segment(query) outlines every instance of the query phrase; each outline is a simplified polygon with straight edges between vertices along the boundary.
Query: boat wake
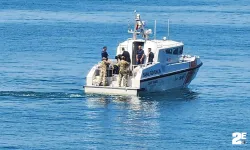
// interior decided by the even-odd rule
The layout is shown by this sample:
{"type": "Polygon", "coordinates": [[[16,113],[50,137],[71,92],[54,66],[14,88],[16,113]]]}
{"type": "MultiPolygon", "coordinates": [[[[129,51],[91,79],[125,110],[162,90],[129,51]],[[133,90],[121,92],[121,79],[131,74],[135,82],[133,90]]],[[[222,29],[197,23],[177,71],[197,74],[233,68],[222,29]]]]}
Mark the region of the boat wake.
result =
{"type": "Polygon", "coordinates": [[[0,91],[0,97],[21,97],[38,98],[81,98],[85,97],[83,93],[72,93],[56,92],[41,92],[25,91],[0,91]]]}

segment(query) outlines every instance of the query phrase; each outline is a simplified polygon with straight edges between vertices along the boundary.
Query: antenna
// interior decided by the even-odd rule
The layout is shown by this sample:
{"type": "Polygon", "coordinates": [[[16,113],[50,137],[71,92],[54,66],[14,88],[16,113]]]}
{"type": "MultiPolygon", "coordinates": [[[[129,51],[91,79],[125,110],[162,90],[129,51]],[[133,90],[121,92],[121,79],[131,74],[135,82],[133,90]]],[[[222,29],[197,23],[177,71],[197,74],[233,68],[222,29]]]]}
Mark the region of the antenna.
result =
{"type": "Polygon", "coordinates": [[[169,38],[169,33],[170,31],[169,28],[170,30],[169,25],[169,18],[168,21],[168,40],[169,38]]]}
{"type": "Polygon", "coordinates": [[[154,31],[154,38],[156,41],[156,21],[155,19],[154,31]]]}
{"type": "Polygon", "coordinates": [[[131,26],[129,20],[128,22],[128,33],[131,33],[132,31],[131,26]]]}
{"type": "Polygon", "coordinates": [[[133,33],[133,40],[136,40],[137,36],[136,29],[137,31],[136,27],[137,29],[137,21],[136,20],[137,16],[136,12],[138,11],[134,10],[135,20],[134,28],[133,33]]]}

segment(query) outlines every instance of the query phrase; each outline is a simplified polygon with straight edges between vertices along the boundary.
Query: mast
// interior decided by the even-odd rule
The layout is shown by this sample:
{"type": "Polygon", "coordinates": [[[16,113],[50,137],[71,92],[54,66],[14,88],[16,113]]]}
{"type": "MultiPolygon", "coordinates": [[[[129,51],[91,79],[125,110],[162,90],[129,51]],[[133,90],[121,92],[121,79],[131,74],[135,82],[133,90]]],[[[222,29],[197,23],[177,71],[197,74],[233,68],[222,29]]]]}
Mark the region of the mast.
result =
{"type": "Polygon", "coordinates": [[[137,34],[136,32],[137,28],[136,30],[137,26],[137,22],[136,18],[137,18],[136,10],[134,11],[135,17],[135,21],[133,35],[133,40],[136,40],[137,38],[137,34]]]}
{"type": "Polygon", "coordinates": [[[154,31],[154,38],[156,41],[156,21],[155,19],[154,31]]]}
{"type": "Polygon", "coordinates": [[[169,25],[169,18],[168,20],[168,38],[166,39],[169,39],[169,33],[170,31],[169,28],[170,30],[169,25]]]}

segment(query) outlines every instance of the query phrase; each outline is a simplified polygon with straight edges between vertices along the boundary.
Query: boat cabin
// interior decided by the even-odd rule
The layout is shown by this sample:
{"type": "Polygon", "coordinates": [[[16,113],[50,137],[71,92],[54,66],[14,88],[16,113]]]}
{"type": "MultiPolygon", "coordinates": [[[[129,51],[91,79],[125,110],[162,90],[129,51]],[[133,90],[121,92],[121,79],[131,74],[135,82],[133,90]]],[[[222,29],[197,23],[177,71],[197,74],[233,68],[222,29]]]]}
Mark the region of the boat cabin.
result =
{"type": "Polygon", "coordinates": [[[136,55],[138,50],[138,46],[141,45],[144,51],[144,56],[145,54],[144,60],[144,64],[147,64],[148,62],[148,48],[151,48],[151,52],[155,53],[154,54],[153,64],[154,63],[158,63],[169,64],[179,62],[180,58],[183,53],[183,43],[178,42],[169,40],[142,40],[140,39],[136,40],[128,39],[128,40],[122,43],[121,42],[117,48],[117,52],[116,55],[122,54],[122,48],[123,48],[130,53],[131,65],[137,65],[136,62],[136,55]]]}

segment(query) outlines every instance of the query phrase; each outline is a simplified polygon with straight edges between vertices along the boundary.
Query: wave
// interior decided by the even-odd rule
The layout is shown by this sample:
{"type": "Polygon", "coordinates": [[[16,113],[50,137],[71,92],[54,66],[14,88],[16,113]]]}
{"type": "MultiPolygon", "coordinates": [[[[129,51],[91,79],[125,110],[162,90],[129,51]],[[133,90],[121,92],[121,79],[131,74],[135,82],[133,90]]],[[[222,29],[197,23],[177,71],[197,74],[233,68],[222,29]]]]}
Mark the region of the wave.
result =
{"type": "Polygon", "coordinates": [[[9,97],[7,96],[14,97],[21,97],[38,98],[81,98],[85,97],[84,93],[72,93],[56,92],[41,92],[25,91],[0,91],[0,98],[1,96],[4,97],[2,96],[9,97]]]}

